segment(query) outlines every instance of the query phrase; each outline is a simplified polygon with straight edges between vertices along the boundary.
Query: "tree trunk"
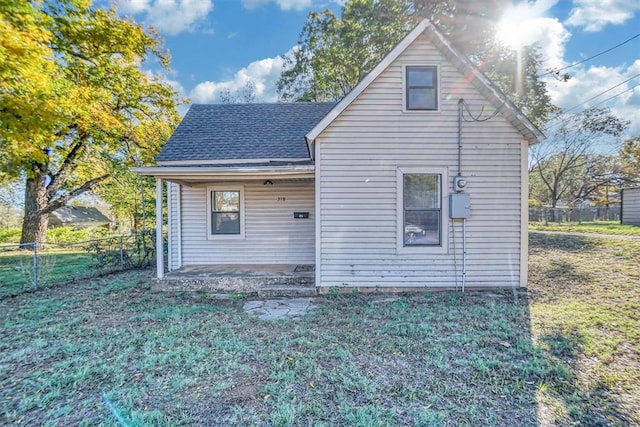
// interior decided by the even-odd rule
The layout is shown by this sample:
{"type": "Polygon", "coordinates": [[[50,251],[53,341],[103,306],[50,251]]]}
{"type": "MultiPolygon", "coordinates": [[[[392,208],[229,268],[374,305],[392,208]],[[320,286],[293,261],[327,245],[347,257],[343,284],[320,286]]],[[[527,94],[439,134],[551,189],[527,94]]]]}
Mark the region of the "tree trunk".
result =
{"type": "Polygon", "coordinates": [[[43,212],[47,204],[47,196],[45,183],[46,175],[38,172],[35,177],[30,177],[26,178],[24,215],[22,229],[22,233],[20,242],[21,244],[37,242],[41,244],[46,242],[46,232],[48,225],[48,214],[43,212]]]}

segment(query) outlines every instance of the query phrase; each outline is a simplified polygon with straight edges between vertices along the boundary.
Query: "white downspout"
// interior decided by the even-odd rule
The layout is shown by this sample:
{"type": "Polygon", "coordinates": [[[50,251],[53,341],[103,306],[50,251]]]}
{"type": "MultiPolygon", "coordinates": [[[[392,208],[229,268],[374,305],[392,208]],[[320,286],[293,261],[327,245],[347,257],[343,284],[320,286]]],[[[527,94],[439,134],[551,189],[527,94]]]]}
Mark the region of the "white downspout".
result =
{"type": "Polygon", "coordinates": [[[163,183],[161,178],[156,178],[156,262],[157,268],[156,275],[157,279],[162,279],[164,276],[164,265],[163,242],[163,238],[162,227],[163,223],[162,202],[162,187],[163,183]]]}
{"type": "Polygon", "coordinates": [[[166,180],[167,204],[167,209],[168,213],[167,217],[168,239],[168,256],[167,269],[170,273],[174,268],[174,261],[172,256],[173,248],[175,243],[172,236],[173,232],[172,219],[175,214],[172,210],[173,199],[172,194],[172,188],[173,184],[166,180]]]}
{"type": "Polygon", "coordinates": [[[462,292],[464,293],[465,289],[466,275],[466,256],[467,252],[466,247],[466,219],[464,218],[462,219],[463,225],[463,243],[462,252],[463,256],[462,267],[462,292]]]}
{"type": "Polygon", "coordinates": [[[182,226],[181,209],[182,187],[180,184],[176,184],[177,190],[177,196],[176,204],[177,202],[176,211],[177,209],[176,215],[177,237],[178,263],[177,268],[182,268],[182,226]]]}

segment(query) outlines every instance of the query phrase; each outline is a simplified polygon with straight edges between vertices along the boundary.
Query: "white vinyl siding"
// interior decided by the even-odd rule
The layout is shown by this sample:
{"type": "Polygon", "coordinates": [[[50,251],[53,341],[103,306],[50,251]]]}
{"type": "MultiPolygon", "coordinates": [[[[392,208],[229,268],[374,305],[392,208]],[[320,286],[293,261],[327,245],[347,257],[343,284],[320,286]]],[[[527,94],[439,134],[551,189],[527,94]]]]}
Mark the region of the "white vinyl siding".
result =
{"type": "MultiPolygon", "coordinates": [[[[314,183],[309,181],[274,181],[274,185],[263,185],[264,180],[242,183],[244,190],[244,238],[214,239],[207,239],[207,188],[214,184],[188,187],[182,185],[182,256],[184,265],[228,264],[314,264],[315,223],[314,202],[314,183]],[[297,219],[293,217],[294,212],[309,212],[309,219],[297,219]]],[[[239,187],[238,183],[216,184],[216,188],[228,188],[239,187]]]]}
{"type": "Polygon", "coordinates": [[[179,227],[180,191],[180,185],[175,183],[167,182],[167,198],[168,250],[168,270],[171,271],[180,267],[180,234],[179,227]]]}
{"type": "Polygon", "coordinates": [[[630,188],[623,190],[622,217],[622,222],[625,224],[635,224],[640,225],[640,188],[630,188]]]}
{"type": "MultiPolygon", "coordinates": [[[[461,281],[462,255],[462,221],[452,222],[443,211],[442,222],[445,251],[436,254],[426,248],[405,253],[398,250],[398,191],[398,169],[444,170],[446,178],[442,181],[443,209],[448,205],[448,194],[452,192],[452,177],[457,175],[458,100],[463,97],[476,115],[483,106],[485,118],[494,111],[490,104],[446,58],[422,35],[320,134],[316,142],[316,173],[320,220],[317,286],[452,287],[461,281]],[[403,68],[407,65],[437,65],[439,82],[439,111],[420,112],[403,112],[403,68]]],[[[466,221],[467,267],[466,286],[520,286],[522,192],[521,157],[526,140],[499,114],[487,122],[463,122],[462,174],[469,179],[466,191],[471,197],[471,217],[466,221]]]]}

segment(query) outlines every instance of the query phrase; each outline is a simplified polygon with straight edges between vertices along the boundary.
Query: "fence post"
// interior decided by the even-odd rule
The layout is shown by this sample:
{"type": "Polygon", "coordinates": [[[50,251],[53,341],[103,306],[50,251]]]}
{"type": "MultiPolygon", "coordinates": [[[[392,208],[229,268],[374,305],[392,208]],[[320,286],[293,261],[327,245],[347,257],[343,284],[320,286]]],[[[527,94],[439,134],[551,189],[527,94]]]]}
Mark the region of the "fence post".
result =
{"type": "Polygon", "coordinates": [[[120,260],[121,268],[124,268],[124,263],[123,244],[123,236],[121,235],[119,239],[120,253],[120,260]]]}
{"type": "Polygon", "coordinates": [[[37,251],[38,243],[34,241],[33,246],[33,280],[34,290],[38,290],[38,256],[37,251]]]}

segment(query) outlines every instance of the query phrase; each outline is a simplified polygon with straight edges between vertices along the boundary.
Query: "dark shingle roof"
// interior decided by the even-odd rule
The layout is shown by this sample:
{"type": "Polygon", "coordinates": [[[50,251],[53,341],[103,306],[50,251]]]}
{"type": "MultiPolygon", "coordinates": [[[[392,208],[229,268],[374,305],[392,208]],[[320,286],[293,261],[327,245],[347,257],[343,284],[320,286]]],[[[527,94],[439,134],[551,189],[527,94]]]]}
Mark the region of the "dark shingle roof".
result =
{"type": "Polygon", "coordinates": [[[333,107],[335,103],[272,103],[270,104],[226,104],[206,105],[198,104],[192,105],[182,121],[156,158],[158,162],[169,161],[251,159],[303,158],[309,157],[305,136],[333,107]]]}

